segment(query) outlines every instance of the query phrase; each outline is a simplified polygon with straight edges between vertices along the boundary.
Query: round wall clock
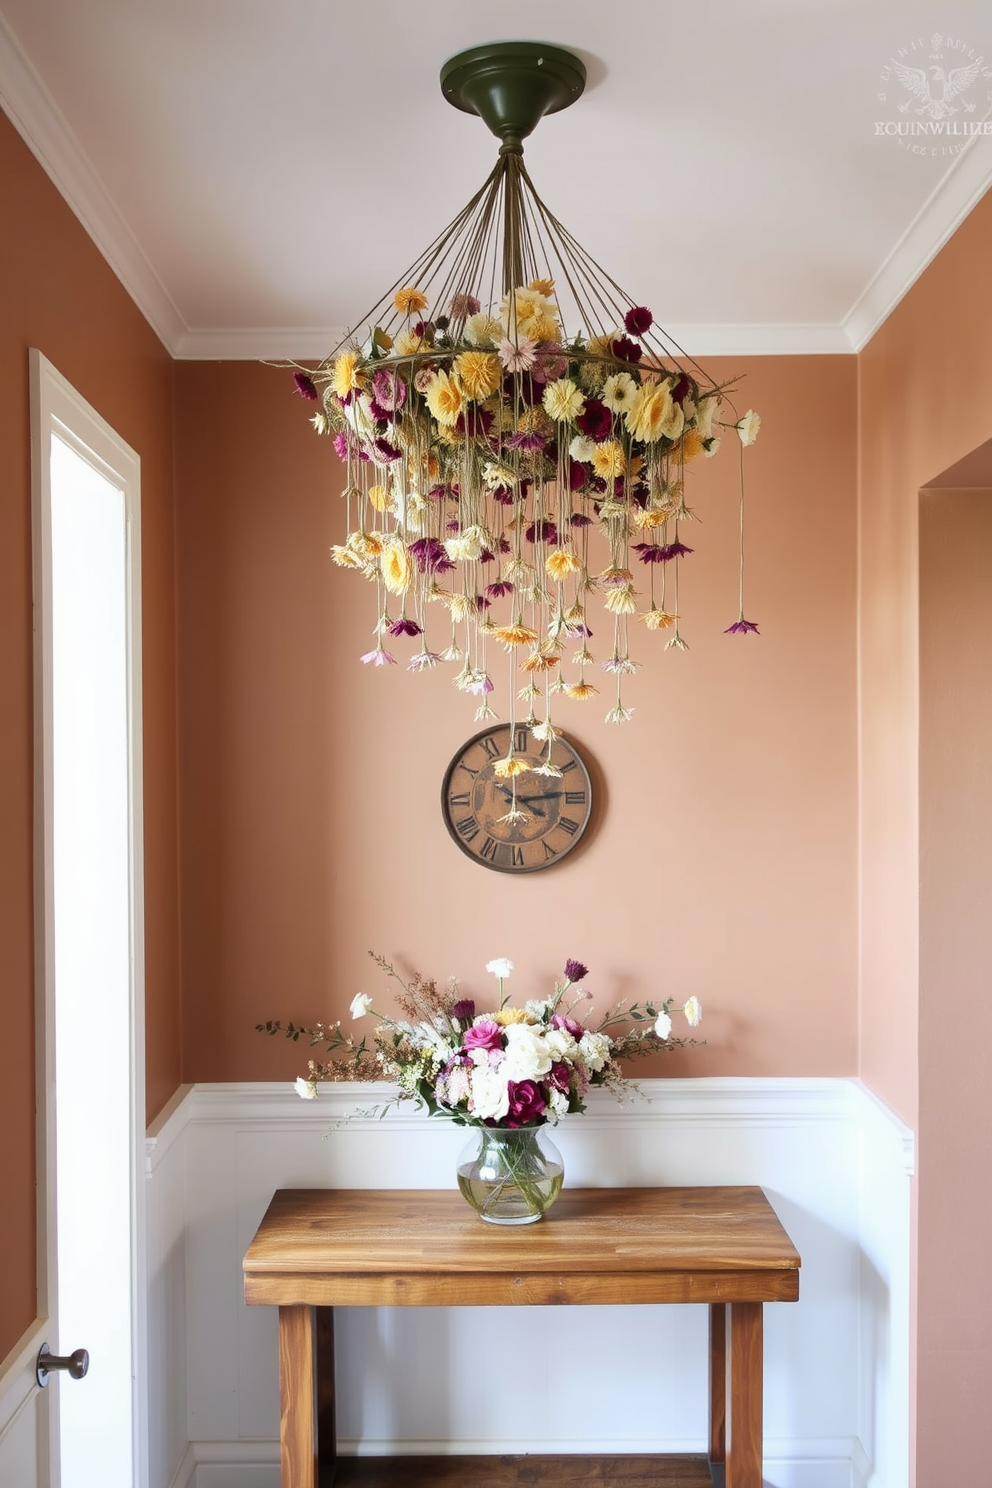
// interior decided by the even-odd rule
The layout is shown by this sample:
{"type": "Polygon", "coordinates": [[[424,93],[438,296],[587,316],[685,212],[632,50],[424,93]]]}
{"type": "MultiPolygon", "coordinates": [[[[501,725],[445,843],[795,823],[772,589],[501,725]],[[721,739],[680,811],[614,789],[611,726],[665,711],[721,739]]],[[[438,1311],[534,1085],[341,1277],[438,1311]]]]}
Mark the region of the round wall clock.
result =
{"type": "MultiPolygon", "coordinates": [[[[455,755],[445,773],[441,800],[443,817],[449,833],[464,853],[485,867],[508,873],[533,872],[556,864],[578,843],[588,823],[593,802],[588,770],[575,746],[564,736],[553,741],[551,760],[561,776],[534,773],[534,768],[507,780],[496,777],[494,763],[509,754],[510,726],[505,724],[487,728],[470,739],[455,755]],[[516,784],[517,819],[508,821],[516,784]]],[[[540,766],[547,761],[547,746],[534,741],[527,726],[516,725],[513,754],[532,767],[540,766]]]]}

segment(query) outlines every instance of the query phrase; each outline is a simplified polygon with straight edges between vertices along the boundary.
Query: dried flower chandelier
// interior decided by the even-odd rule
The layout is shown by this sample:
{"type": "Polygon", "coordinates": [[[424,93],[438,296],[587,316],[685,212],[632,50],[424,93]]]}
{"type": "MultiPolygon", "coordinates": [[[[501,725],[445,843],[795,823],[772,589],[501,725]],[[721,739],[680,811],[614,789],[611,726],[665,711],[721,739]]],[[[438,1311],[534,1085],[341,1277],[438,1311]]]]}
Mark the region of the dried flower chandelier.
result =
{"type": "MultiPolygon", "coordinates": [[[[319,433],[330,435],[346,469],[347,536],[332,557],[370,580],[378,594],[374,646],[360,660],[376,667],[395,663],[396,642],[412,637],[417,647],[406,665],[417,672],[452,662],[455,686],[479,699],[476,719],[493,719],[493,658],[507,657],[512,742],[516,718],[547,746],[546,772],[552,775],[553,700],[594,698],[604,670],[616,687],[607,722],[627,721],[621,683],[639,665],[630,655],[628,630],[632,619],[651,632],[668,632],[667,648],[687,648],[679,630],[679,570],[693,549],[682,540],[682,525],[693,517],[683,495],[686,465],[718,450],[721,429],[735,431],[743,448],[758,434],[757,414],[720,418],[730,385],[716,385],[592,259],[538,197],[522,160],[522,142],[544,114],[570,106],[585,88],[585,66],[569,52],[531,42],[477,47],[450,60],[441,71],[442,92],[455,107],[478,114],[502,142],[496,165],[480,191],[362,321],[368,330],[348,337],[316,370],[292,364],[298,393],[322,404],[311,420],[319,433]],[[610,637],[603,646],[600,599],[610,637]]],[[[744,614],[742,481],[739,615],[728,632],[757,631],[744,614]]],[[[512,745],[503,775],[515,775],[512,745]]]]}

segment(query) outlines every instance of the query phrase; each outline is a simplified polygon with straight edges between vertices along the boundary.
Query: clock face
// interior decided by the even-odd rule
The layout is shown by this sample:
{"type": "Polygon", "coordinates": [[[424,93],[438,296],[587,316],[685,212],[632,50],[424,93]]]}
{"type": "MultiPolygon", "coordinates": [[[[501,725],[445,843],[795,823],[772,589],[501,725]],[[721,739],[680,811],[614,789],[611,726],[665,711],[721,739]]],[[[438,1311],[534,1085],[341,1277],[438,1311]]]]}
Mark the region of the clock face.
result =
{"type": "Polygon", "coordinates": [[[534,770],[548,761],[548,746],[533,739],[528,727],[516,725],[513,755],[531,768],[507,780],[496,776],[494,763],[509,756],[510,727],[504,724],[482,731],[464,745],[448,765],[442,789],[442,811],[447,829],[461,850],[482,865],[501,872],[526,873],[549,867],[571,850],[581,838],[591,813],[592,795],[588,771],[574,746],[564,737],[554,740],[550,760],[560,775],[537,774],[534,770]],[[516,814],[511,812],[516,786],[516,814]]]}

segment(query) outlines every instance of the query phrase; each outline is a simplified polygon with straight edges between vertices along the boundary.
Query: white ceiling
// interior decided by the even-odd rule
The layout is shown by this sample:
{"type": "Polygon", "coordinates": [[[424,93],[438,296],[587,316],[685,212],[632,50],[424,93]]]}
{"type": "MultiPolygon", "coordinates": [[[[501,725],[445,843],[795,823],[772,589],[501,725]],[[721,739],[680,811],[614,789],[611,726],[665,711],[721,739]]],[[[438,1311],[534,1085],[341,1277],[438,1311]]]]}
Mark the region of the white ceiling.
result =
{"type": "MultiPolygon", "coordinates": [[[[903,47],[910,63],[927,66],[933,34],[943,35],[946,70],[984,52],[992,67],[992,16],[986,0],[716,0],[692,6],[660,0],[418,0],[343,5],[337,0],[0,0],[0,100],[174,355],[192,357],[314,356],[326,352],[448,222],[488,174],[498,146],[480,121],[452,109],[438,91],[438,68],[450,54],[488,40],[534,37],[577,50],[590,70],[586,93],[573,108],[543,121],[526,149],[528,168],[546,201],[600,263],[694,353],[852,351],[865,341],[992,181],[992,137],[973,140],[959,155],[922,158],[875,134],[876,121],[898,120],[910,95],[881,69],[903,47]]],[[[992,74],[967,91],[971,121],[991,117],[992,74]]]]}

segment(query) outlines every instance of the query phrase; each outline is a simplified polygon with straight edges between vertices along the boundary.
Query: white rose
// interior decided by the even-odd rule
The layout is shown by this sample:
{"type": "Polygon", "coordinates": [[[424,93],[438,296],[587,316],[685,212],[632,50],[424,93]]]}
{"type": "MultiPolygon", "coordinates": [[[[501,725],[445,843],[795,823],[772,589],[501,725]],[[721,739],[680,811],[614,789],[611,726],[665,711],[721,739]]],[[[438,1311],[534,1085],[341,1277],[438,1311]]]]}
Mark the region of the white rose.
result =
{"type": "Polygon", "coordinates": [[[471,1077],[471,1108],[475,1116],[481,1120],[500,1120],[507,1114],[509,1103],[507,1083],[499,1071],[480,1066],[472,1070],[471,1077]]]}
{"type": "Polygon", "coordinates": [[[662,1039],[668,1039],[672,1030],[672,1021],[670,1016],[666,1012],[662,1011],[658,1015],[655,1022],[654,1029],[657,1036],[662,1039]]]}
{"type": "Polygon", "coordinates": [[[691,996],[684,1005],[683,1011],[687,1021],[691,1027],[697,1027],[701,1021],[702,1013],[701,1005],[697,997],[691,996]]]}
{"type": "Polygon", "coordinates": [[[587,1031],[583,1036],[579,1044],[579,1051],[590,1072],[600,1072],[609,1061],[612,1042],[608,1036],[600,1033],[587,1031]]]}
{"type": "Polygon", "coordinates": [[[351,1014],[353,1019],[358,1019],[368,1014],[372,1009],[373,1004],[370,996],[366,994],[357,994],[352,1001],[350,1008],[351,1014]]]}
{"type": "Polygon", "coordinates": [[[759,414],[749,409],[736,425],[742,445],[748,446],[754,443],[759,433],[761,420],[759,414]]]}
{"type": "Polygon", "coordinates": [[[514,971],[514,963],[510,960],[506,958],[497,958],[486,964],[485,970],[501,979],[508,977],[514,971]]]}
{"type": "Polygon", "coordinates": [[[295,1082],[295,1088],[296,1092],[300,1098],[308,1100],[316,1099],[317,1094],[316,1081],[298,1077],[295,1082]]]}
{"type": "Polygon", "coordinates": [[[572,1035],[566,1029],[549,1029],[544,1035],[544,1042],[552,1057],[553,1062],[571,1061],[574,1057],[578,1047],[572,1035]]]}
{"type": "Polygon", "coordinates": [[[528,1024],[510,1024],[505,1031],[507,1045],[501,1069],[507,1080],[517,1081],[538,1079],[550,1071],[552,1062],[551,1055],[544,1038],[538,1030],[528,1024]]]}

